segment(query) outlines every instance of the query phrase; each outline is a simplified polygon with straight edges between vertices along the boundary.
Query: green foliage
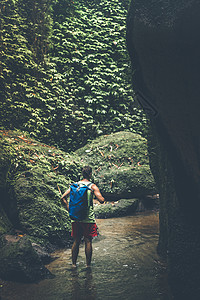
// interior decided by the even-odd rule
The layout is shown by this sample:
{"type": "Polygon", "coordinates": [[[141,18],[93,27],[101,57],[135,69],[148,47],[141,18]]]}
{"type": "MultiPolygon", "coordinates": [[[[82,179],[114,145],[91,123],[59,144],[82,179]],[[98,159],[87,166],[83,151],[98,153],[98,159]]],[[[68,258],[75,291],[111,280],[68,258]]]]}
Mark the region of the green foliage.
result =
{"type": "Polygon", "coordinates": [[[96,137],[101,134],[114,132],[125,129],[146,135],[147,121],[142,111],[136,107],[131,82],[131,69],[126,48],[126,16],[129,0],[114,0],[110,1],[102,0],[91,1],[83,0],[2,0],[0,4],[0,51],[2,55],[0,63],[0,125],[7,129],[18,128],[29,132],[32,137],[36,137],[45,142],[56,145],[65,150],[70,151],[84,145],[88,139],[96,137]]]}
{"type": "MultiPolygon", "coordinates": [[[[7,1],[1,1],[0,6],[1,29],[0,44],[0,51],[2,54],[2,59],[0,63],[0,75],[1,121],[1,126],[8,128],[19,128],[30,131],[35,135],[46,137],[48,133],[49,129],[47,125],[51,117],[50,113],[47,109],[48,105],[48,100],[45,96],[45,92],[49,91],[42,82],[47,75],[39,64],[39,60],[42,60],[41,55],[42,42],[35,45],[28,39],[31,35],[27,33],[28,29],[31,25],[26,18],[22,17],[23,14],[22,5],[17,6],[16,2],[9,0],[7,1]]],[[[43,25],[42,20],[37,21],[43,25]]],[[[36,35],[35,36],[34,41],[38,39],[36,35]]],[[[42,35],[41,40],[45,40],[42,35]]]]}
{"type": "Polygon", "coordinates": [[[73,113],[76,119],[79,118],[82,125],[79,129],[82,135],[86,136],[87,132],[96,136],[100,134],[114,132],[125,129],[144,134],[146,125],[146,119],[141,110],[136,108],[131,83],[131,70],[126,47],[126,17],[127,7],[124,7],[123,1],[105,1],[74,1],[76,8],[74,15],[66,16],[65,20],[61,25],[54,21],[52,40],[54,46],[52,52],[53,60],[57,66],[60,73],[60,79],[64,88],[68,101],[74,104],[73,113]]]}
{"type": "Polygon", "coordinates": [[[28,42],[28,46],[32,53],[34,57],[34,61],[39,65],[39,64],[44,62],[44,59],[47,52],[48,51],[49,37],[51,26],[51,14],[50,10],[51,8],[49,0],[17,0],[17,4],[18,10],[20,17],[24,19],[24,30],[23,34],[24,34],[28,42]]]}

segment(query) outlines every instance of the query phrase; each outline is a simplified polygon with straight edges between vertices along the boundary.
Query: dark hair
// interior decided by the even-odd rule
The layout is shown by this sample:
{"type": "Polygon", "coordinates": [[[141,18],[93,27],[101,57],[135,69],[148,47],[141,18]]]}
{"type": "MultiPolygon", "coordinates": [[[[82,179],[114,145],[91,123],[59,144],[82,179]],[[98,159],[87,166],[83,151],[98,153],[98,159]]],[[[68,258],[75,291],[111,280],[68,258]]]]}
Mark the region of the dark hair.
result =
{"type": "Polygon", "coordinates": [[[82,170],[82,174],[84,178],[89,179],[90,179],[91,174],[92,172],[92,168],[89,166],[84,166],[82,170]]]}

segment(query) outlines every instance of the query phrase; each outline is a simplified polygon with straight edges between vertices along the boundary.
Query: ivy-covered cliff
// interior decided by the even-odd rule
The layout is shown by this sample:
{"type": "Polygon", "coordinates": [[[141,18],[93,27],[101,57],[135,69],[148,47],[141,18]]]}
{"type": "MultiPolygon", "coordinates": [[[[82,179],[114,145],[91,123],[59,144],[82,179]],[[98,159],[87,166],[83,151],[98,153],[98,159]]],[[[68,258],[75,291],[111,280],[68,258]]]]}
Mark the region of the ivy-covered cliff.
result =
{"type": "Polygon", "coordinates": [[[73,150],[85,144],[88,138],[95,137],[102,134],[128,129],[134,132],[145,134],[146,128],[146,119],[141,110],[135,107],[131,82],[131,71],[126,46],[125,36],[126,32],[126,17],[129,0],[115,0],[109,1],[101,0],[91,1],[81,0],[77,1],[65,0],[60,1],[54,0],[2,0],[0,4],[0,51],[1,55],[0,68],[0,126],[7,129],[17,128],[23,130],[28,131],[33,138],[37,138],[51,144],[57,145],[66,151],[73,150]]]}

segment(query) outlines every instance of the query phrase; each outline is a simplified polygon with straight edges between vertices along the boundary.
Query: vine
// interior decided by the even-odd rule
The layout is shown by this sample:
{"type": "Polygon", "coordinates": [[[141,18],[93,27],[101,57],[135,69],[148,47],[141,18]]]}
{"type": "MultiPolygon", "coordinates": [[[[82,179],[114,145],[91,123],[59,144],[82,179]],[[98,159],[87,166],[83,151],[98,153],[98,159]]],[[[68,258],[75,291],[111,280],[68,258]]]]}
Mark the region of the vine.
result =
{"type": "Polygon", "coordinates": [[[147,124],[146,118],[142,111],[136,107],[131,81],[131,68],[126,47],[126,17],[129,0],[97,0],[93,1],[85,0],[15,0],[2,0],[0,4],[0,16],[1,20],[0,47],[1,56],[0,75],[1,116],[0,126],[8,129],[17,128],[27,131],[34,137],[51,144],[55,144],[69,152],[85,144],[88,139],[92,139],[102,134],[114,132],[121,130],[128,130],[145,135],[147,124]]]}

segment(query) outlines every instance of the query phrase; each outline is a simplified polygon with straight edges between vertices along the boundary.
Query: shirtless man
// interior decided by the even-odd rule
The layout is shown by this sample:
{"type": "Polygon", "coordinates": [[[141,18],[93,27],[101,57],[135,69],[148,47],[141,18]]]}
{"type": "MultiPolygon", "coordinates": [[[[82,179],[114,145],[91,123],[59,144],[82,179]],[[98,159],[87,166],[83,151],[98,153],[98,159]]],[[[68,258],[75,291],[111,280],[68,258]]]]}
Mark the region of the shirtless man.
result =
{"type": "MultiPolygon", "coordinates": [[[[92,238],[96,236],[97,236],[97,227],[94,214],[93,205],[91,204],[88,208],[88,210],[87,215],[85,219],[81,221],[72,221],[72,236],[74,240],[72,247],[72,266],[76,268],[76,264],[79,251],[79,248],[82,236],[84,237],[85,245],[86,263],[87,267],[90,267],[91,263],[92,255],[92,238]]],[[[104,203],[105,199],[104,198],[100,192],[99,188],[94,184],[90,182],[90,181],[92,174],[92,168],[89,166],[85,166],[82,170],[83,179],[78,183],[80,184],[84,184],[89,185],[89,186],[93,192],[91,193],[90,193],[89,197],[92,197],[92,202],[93,200],[93,194],[95,195],[98,200],[101,204],[104,203]]],[[[66,205],[68,212],[69,210],[69,204],[67,200],[66,200],[70,193],[70,187],[62,196],[61,198],[66,205]]]]}

